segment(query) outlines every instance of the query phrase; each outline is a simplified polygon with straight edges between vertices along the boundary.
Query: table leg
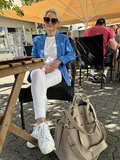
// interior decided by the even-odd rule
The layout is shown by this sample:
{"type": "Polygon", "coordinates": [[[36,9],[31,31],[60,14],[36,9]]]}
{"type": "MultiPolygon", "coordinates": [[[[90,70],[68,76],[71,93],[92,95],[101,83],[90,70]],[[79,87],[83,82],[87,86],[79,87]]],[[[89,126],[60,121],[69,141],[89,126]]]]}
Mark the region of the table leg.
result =
{"type": "MultiPolygon", "coordinates": [[[[37,139],[33,137],[29,134],[14,124],[12,123],[10,123],[8,130],[12,133],[18,136],[27,141],[28,141],[33,144],[37,147],[39,148],[38,144],[38,140],[37,139]]],[[[3,117],[1,115],[0,117],[0,121],[1,121],[3,117]]]]}
{"type": "Polygon", "coordinates": [[[9,126],[11,122],[12,117],[15,107],[19,93],[24,79],[25,73],[26,72],[18,74],[17,74],[12,90],[8,101],[7,106],[2,119],[0,123],[0,154],[2,150],[2,149],[7,133],[9,126]]]}
{"type": "Polygon", "coordinates": [[[117,66],[118,66],[116,61],[117,57],[116,59],[117,55],[117,50],[115,50],[114,53],[114,68],[113,81],[115,81],[115,78],[117,74],[117,66]]]}

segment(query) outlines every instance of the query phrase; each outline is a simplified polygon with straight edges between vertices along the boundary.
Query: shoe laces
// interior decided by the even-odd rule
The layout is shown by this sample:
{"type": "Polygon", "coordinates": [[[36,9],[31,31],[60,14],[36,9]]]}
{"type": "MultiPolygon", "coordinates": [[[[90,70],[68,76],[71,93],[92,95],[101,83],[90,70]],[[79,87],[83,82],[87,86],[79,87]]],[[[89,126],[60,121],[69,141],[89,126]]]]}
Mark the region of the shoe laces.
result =
{"type": "Polygon", "coordinates": [[[39,129],[39,134],[41,141],[44,139],[49,139],[50,141],[50,132],[48,127],[46,123],[43,123],[45,124],[41,126],[40,124],[39,129]]]}
{"type": "Polygon", "coordinates": [[[32,136],[36,138],[38,135],[38,130],[39,126],[37,125],[33,127],[33,131],[31,135],[32,136]]]}

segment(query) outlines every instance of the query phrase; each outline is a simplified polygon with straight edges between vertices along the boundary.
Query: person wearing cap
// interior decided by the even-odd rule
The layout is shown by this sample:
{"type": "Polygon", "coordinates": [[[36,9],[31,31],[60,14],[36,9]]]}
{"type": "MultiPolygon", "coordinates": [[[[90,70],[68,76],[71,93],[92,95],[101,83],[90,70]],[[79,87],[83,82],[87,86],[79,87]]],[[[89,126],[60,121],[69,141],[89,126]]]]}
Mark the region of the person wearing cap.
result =
{"type": "MultiPolygon", "coordinates": [[[[106,45],[109,41],[110,47],[112,50],[116,50],[116,44],[115,39],[113,33],[111,29],[106,27],[106,23],[104,18],[100,18],[96,21],[96,25],[95,26],[90,28],[86,30],[82,36],[82,37],[91,36],[102,34],[104,35],[104,56],[106,52],[106,45]]],[[[107,65],[108,64],[112,61],[111,60],[109,57],[105,57],[104,60],[104,67],[103,78],[103,82],[106,83],[107,72],[109,68],[107,65]]],[[[95,77],[94,73],[94,69],[91,69],[91,71],[88,77],[88,81],[89,80],[93,82],[99,82],[97,81],[101,80],[101,76],[99,80],[95,77]]]]}
{"type": "Polygon", "coordinates": [[[73,41],[73,39],[71,37],[71,32],[69,31],[68,30],[67,35],[70,43],[74,42],[73,41]]]}

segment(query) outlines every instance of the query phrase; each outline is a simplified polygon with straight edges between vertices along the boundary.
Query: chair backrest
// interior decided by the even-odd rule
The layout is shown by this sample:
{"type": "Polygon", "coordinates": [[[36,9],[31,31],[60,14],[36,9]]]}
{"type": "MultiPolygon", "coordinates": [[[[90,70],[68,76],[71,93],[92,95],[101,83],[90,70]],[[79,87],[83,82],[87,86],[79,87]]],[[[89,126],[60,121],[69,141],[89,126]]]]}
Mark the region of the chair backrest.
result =
{"type": "Polygon", "coordinates": [[[103,39],[103,34],[99,35],[84,37],[76,37],[75,40],[76,45],[77,49],[78,56],[80,63],[80,67],[82,70],[82,68],[86,69],[92,66],[93,70],[94,68],[97,69],[103,69],[103,58],[104,54],[103,39]]]}
{"type": "Polygon", "coordinates": [[[24,45],[26,55],[29,56],[31,56],[32,49],[33,45],[26,45],[25,47],[24,45]]]}
{"type": "Polygon", "coordinates": [[[33,34],[32,36],[32,40],[35,36],[39,36],[44,34],[33,34]]]}
{"type": "MultiPolygon", "coordinates": [[[[31,56],[32,49],[33,45],[26,45],[25,47],[24,45],[26,55],[29,56],[31,56]]],[[[32,34],[32,39],[36,36],[42,35],[40,34],[34,34],[33,36],[32,34]]]]}

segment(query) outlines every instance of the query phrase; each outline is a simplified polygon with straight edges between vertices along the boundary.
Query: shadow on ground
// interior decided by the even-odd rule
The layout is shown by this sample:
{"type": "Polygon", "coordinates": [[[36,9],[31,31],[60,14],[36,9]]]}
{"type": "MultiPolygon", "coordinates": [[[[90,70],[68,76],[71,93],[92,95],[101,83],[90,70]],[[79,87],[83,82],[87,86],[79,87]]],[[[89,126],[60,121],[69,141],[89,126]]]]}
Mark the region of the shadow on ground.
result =
{"type": "MultiPolygon", "coordinates": [[[[100,84],[92,83],[87,81],[85,76],[82,76],[82,87],[83,88],[79,89],[79,73],[78,71],[76,75],[75,86],[75,94],[80,93],[84,93],[89,97],[90,101],[94,107],[98,118],[104,125],[107,135],[107,140],[108,148],[101,153],[98,159],[99,160],[120,160],[120,84],[117,79],[114,83],[109,83],[109,82],[103,85],[103,90],[101,93],[100,88],[100,84]]],[[[8,132],[7,135],[3,148],[2,152],[0,156],[0,160],[8,160],[6,159],[13,160],[59,160],[53,152],[47,155],[43,155],[39,150],[38,148],[31,149],[27,148],[26,143],[24,140],[18,137],[10,132],[8,132]]],[[[68,102],[52,100],[48,100],[47,117],[48,124],[49,124],[52,135],[54,135],[54,131],[56,123],[56,121],[60,118],[62,114],[64,109],[68,109],[70,104],[68,102]]],[[[33,128],[36,123],[34,119],[34,115],[33,104],[32,102],[28,103],[24,103],[24,114],[26,130],[29,133],[31,133],[33,128]]],[[[3,115],[9,95],[10,94],[2,94],[3,89],[4,90],[9,90],[12,85],[12,83],[8,83],[6,84],[0,85],[0,114],[3,115]]],[[[12,122],[18,126],[21,127],[21,123],[19,109],[19,105],[18,100],[16,106],[12,119],[12,122]]],[[[26,87],[26,83],[24,83],[23,86],[25,85],[26,87]]]]}

